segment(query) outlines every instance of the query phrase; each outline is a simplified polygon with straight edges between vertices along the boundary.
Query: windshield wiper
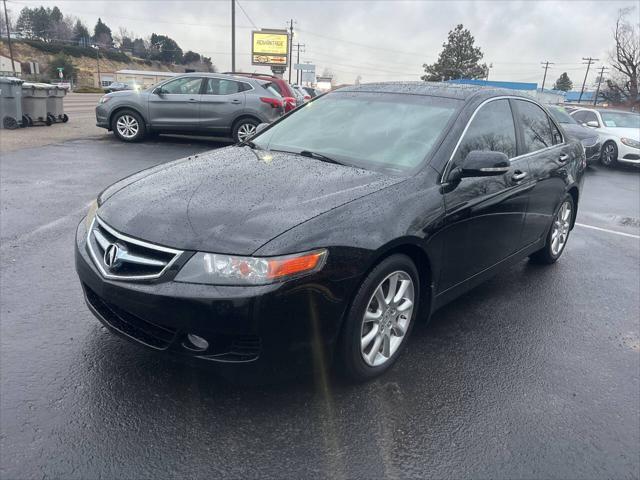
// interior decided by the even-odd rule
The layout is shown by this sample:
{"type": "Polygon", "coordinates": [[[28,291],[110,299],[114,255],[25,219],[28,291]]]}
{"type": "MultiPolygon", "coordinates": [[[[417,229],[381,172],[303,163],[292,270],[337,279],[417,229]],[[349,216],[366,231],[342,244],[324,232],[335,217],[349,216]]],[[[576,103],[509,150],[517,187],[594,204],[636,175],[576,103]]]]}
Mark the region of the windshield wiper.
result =
{"type": "Polygon", "coordinates": [[[299,152],[299,155],[311,158],[313,158],[329,163],[340,165],[345,165],[345,164],[336,160],[325,155],[307,150],[303,150],[299,152]]]}

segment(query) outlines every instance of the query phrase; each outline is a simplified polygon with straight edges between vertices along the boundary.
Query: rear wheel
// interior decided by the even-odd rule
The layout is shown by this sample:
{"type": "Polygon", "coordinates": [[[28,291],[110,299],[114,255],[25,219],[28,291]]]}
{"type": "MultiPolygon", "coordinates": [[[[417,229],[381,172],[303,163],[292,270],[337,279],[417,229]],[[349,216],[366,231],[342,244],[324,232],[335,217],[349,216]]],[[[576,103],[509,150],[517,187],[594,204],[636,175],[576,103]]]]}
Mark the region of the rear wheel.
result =
{"type": "Polygon", "coordinates": [[[569,236],[575,212],[575,207],[573,197],[568,193],[561,203],[556,213],[544,247],[530,256],[530,260],[535,263],[546,264],[553,264],[560,258],[566,246],[569,236]]]}
{"type": "Polygon", "coordinates": [[[253,136],[256,132],[257,126],[261,123],[254,119],[250,118],[240,119],[234,126],[233,131],[233,138],[237,143],[243,142],[247,140],[253,136]]]}
{"type": "Polygon", "coordinates": [[[601,153],[601,162],[604,166],[609,167],[613,167],[617,163],[618,151],[616,144],[612,141],[608,141],[603,145],[601,153]]]}
{"type": "Polygon", "coordinates": [[[116,113],[112,119],[111,126],[116,137],[125,142],[134,142],[142,140],[145,135],[145,127],[142,117],[137,113],[131,110],[123,110],[116,113]]]}
{"type": "Polygon", "coordinates": [[[341,365],[341,373],[354,381],[363,381],[376,377],[391,367],[397,359],[409,336],[418,310],[420,286],[417,269],[409,257],[398,253],[385,259],[371,271],[360,286],[347,316],[338,348],[338,355],[341,365]]]}

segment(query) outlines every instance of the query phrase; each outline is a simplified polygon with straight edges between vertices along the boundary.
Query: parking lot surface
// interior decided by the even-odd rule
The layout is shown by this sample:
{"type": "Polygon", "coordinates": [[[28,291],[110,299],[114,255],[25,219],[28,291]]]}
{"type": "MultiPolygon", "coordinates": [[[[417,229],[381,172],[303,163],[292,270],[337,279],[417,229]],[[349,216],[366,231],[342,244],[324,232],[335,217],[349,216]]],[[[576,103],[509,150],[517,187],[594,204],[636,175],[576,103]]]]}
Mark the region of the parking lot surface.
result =
{"type": "Polygon", "coordinates": [[[104,135],[99,139],[78,140],[3,154],[0,164],[1,241],[0,406],[1,478],[144,478],[173,477],[296,478],[319,477],[344,478],[417,477],[440,478],[638,478],[640,474],[640,322],[640,176],[638,170],[589,169],[577,221],[562,259],[550,268],[521,262],[438,312],[429,325],[417,325],[404,355],[385,376],[364,385],[346,385],[327,375],[268,386],[241,387],[220,380],[207,370],[193,368],[133,345],[106,332],[85,306],[73,266],[74,229],[98,192],[112,182],[140,169],[224,145],[215,142],[161,137],[157,141],[128,145],[104,135]]]}

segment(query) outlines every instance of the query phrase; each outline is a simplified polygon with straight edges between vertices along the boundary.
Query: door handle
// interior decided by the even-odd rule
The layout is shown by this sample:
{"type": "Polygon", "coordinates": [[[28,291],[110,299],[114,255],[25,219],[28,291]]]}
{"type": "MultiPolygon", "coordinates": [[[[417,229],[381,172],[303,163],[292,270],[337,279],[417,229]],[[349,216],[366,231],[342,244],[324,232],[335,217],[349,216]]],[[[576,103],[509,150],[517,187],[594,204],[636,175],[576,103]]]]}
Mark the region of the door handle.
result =
{"type": "Polygon", "coordinates": [[[197,99],[193,98],[191,98],[187,101],[193,103],[197,102],[197,99]]]}
{"type": "Polygon", "coordinates": [[[512,178],[512,180],[517,182],[523,179],[527,176],[527,172],[523,172],[519,170],[516,170],[513,175],[512,178]]]}
{"type": "Polygon", "coordinates": [[[561,154],[558,159],[560,163],[566,163],[569,159],[569,155],[565,154],[561,154]]]}
{"type": "Polygon", "coordinates": [[[233,100],[229,103],[236,104],[241,104],[241,101],[239,100],[233,100]]]}

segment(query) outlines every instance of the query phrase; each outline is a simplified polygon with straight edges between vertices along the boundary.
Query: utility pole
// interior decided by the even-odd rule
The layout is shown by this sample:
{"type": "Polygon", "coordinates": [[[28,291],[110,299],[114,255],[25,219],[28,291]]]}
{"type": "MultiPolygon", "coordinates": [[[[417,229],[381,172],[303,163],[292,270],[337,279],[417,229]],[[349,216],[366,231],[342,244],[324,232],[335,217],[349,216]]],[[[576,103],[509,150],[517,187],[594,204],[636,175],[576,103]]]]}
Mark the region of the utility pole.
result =
{"type": "Polygon", "coordinates": [[[598,80],[597,88],[595,96],[593,105],[596,106],[599,93],[605,70],[609,68],[603,65],[601,68],[600,73],[598,80]]]}
{"type": "Polygon", "coordinates": [[[579,104],[583,95],[586,82],[590,67],[592,64],[599,60],[600,59],[595,59],[591,57],[585,58],[583,56],[583,64],[587,64],[587,68],[583,82],[580,95],[578,101],[579,104]]]}
{"type": "Polygon", "coordinates": [[[290,26],[289,47],[289,75],[288,80],[290,84],[291,82],[292,70],[292,59],[293,33],[293,27],[294,21],[292,18],[290,21],[290,26]]]}
{"type": "MultiPolygon", "coordinates": [[[[306,45],[298,43],[297,44],[293,46],[296,48],[297,52],[297,63],[299,66],[300,62],[300,52],[301,54],[300,48],[304,49],[306,45]]],[[[296,84],[300,86],[301,82],[300,76],[301,72],[300,70],[296,70],[296,84]]],[[[302,49],[302,53],[306,52],[302,49]]]]}
{"type": "Polygon", "coordinates": [[[555,63],[547,61],[545,62],[541,62],[542,65],[544,65],[544,75],[541,89],[541,93],[544,92],[544,88],[546,80],[547,72],[549,65],[553,65],[555,63]]]}
{"type": "Polygon", "coordinates": [[[236,71],[235,56],[235,0],[231,0],[231,71],[234,72],[236,71]]]}
{"type": "Polygon", "coordinates": [[[16,72],[13,53],[10,32],[10,28],[7,9],[6,4],[6,0],[3,0],[4,8],[5,19],[7,31],[7,38],[10,55],[12,67],[12,71],[15,77],[16,72]]]}
{"type": "Polygon", "coordinates": [[[96,50],[97,70],[98,80],[98,88],[102,88],[101,79],[100,67],[99,60],[99,45],[97,45],[95,46],[96,50]]]}

